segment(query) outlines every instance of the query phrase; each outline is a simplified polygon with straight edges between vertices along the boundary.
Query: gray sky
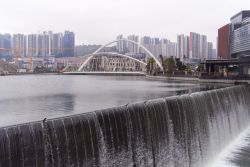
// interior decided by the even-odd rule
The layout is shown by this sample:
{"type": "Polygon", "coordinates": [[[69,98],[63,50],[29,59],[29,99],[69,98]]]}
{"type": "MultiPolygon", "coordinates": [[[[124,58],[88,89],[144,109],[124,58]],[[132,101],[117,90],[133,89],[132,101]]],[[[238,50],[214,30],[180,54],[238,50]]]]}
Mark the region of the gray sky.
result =
{"type": "Polygon", "coordinates": [[[115,39],[118,34],[134,34],[142,36],[147,35],[155,37],[167,38],[176,42],[176,35],[182,33],[187,34],[191,31],[207,35],[209,41],[215,42],[218,28],[229,22],[230,17],[240,11],[250,9],[250,1],[248,0],[170,0],[0,0],[1,9],[0,10],[0,33],[36,33],[40,31],[51,30],[55,32],[61,32],[65,30],[70,30],[75,32],[76,36],[76,44],[84,43],[89,44],[103,44],[115,39]]]}

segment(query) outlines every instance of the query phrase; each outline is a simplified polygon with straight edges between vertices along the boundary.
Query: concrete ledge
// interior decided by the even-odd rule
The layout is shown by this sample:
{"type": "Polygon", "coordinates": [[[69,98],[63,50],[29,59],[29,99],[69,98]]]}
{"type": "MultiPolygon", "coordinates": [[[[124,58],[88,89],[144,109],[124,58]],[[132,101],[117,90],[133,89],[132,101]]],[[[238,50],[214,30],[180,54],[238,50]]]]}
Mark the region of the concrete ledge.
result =
{"type": "Polygon", "coordinates": [[[167,81],[172,80],[178,81],[176,80],[181,81],[188,81],[199,82],[199,78],[191,77],[174,77],[160,76],[154,76],[146,75],[147,80],[148,79],[159,80],[163,80],[167,81]]]}
{"type": "Polygon", "coordinates": [[[185,81],[194,82],[198,83],[196,82],[205,83],[224,83],[229,84],[242,83],[246,83],[250,84],[250,80],[240,80],[224,79],[202,79],[194,77],[175,77],[159,76],[154,76],[146,75],[146,78],[149,79],[156,80],[171,81],[171,80],[176,81],[185,81]]]}
{"type": "Polygon", "coordinates": [[[63,72],[64,75],[97,75],[112,76],[145,76],[146,74],[142,72],[63,72]]]}

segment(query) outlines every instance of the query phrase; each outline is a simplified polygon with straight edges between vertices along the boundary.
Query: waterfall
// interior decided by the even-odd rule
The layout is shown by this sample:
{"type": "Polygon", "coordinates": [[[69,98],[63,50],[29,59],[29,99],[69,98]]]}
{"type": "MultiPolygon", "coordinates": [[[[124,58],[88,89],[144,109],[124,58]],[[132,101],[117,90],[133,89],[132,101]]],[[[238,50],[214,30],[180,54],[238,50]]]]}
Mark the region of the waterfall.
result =
{"type": "Polygon", "coordinates": [[[43,166],[54,167],[65,166],[69,167],[74,166],[78,167],[83,166],[102,166],[106,167],[113,166],[127,166],[134,167],[147,166],[162,167],[166,166],[177,167],[195,167],[208,166],[218,155],[222,151],[243,131],[249,127],[250,119],[250,105],[249,100],[250,96],[249,89],[245,84],[231,87],[208,91],[172,97],[156,99],[103,110],[60,118],[50,119],[44,122],[41,121],[0,128],[0,166],[6,167],[11,166],[21,166],[25,167],[34,166],[43,166]]]}

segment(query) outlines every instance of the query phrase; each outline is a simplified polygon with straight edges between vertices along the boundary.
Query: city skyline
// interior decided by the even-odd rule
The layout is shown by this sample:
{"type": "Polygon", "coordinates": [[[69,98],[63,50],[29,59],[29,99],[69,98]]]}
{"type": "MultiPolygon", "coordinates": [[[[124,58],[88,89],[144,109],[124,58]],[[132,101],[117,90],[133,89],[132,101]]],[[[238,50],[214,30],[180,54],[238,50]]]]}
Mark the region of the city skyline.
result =
{"type": "Polygon", "coordinates": [[[58,32],[54,33],[51,31],[43,31],[42,33],[36,34],[22,34],[18,33],[12,34],[5,33],[1,34],[0,32],[0,49],[4,49],[0,51],[0,56],[11,56],[11,57],[16,54],[20,57],[45,57],[54,56],[58,57],[65,56],[72,57],[74,56],[75,40],[75,36],[74,32],[69,31],[65,29],[64,33],[58,32]]]}
{"type": "Polygon", "coordinates": [[[217,32],[218,28],[229,21],[229,17],[249,6],[250,2],[241,0],[236,2],[223,0],[224,1],[213,1],[203,2],[195,0],[187,1],[168,1],[158,0],[154,1],[150,0],[144,1],[140,0],[136,1],[128,0],[127,1],[121,0],[118,1],[110,0],[104,2],[99,0],[85,1],[73,0],[70,5],[65,0],[59,2],[46,0],[42,1],[36,1],[26,0],[22,1],[11,0],[2,2],[1,18],[1,25],[0,32],[12,33],[36,33],[43,30],[62,31],[65,29],[75,32],[77,37],[76,44],[88,43],[91,44],[103,44],[111,40],[116,38],[117,34],[123,34],[126,36],[130,34],[136,34],[140,36],[152,36],[166,38],[176,42],[176,34],[189,34],[189,32],[196,32],[207,35],[208,41],[216,42],[217,32]]]}
{"type": "MultiPolygon", "coordinates": [[[[89,45],[75,45],[75,37],[74,32],[72,32],[65,30],[64,34],[60,32],[44,31],[39,34],[0,34],[0,47],[6,51],[0,52],[0,55],[5,56],[13,56],[18,48],[18,53],[20,57],[46,57],[50,56],[61,57],[69,56],[70,57],[79,55],[79,53],[89,53],[90,50],[94,51],[94,47],[96,51],[98,45],[90,45],[89,44],[90,48],[83,47],[89,45]],[[74,48],[77,47],[77,50],[74,54],[74,48]]],[[[178,58],[182,61],[186,61],[190,59],[198,59],[202,60],[215,58],[216,48],[213,48],[213,43],[206,40],[208,36],[193,32],[190,32],[190,36],[182,34],[177,34],[177,42],[174,42],[166,38],[162,38],[146,36],[141,37],[137,35],[132,34],[126,37],[121,34],[117,36],[116,40],[123,39],[127,39],[135,42],[142,45],[148,49],[152,54],[157,56],[161,55],[165,57],[169,57],[172,56],[178,58]],[[193,47],[189,49],[189,43],[193,47]],[[195,41],[191,41],[192,38],[195,41]],[[195,35],[195,37],[191,36],[195,35]]],[[[121,53],[127,53],[137,57],[137,56],[141,57],[144,52],[138,45],[127,41],[119,41],[116,45],[117,51],[121,53]]],[[[111,47],[110,50],[115,49],[111,47]]]]}

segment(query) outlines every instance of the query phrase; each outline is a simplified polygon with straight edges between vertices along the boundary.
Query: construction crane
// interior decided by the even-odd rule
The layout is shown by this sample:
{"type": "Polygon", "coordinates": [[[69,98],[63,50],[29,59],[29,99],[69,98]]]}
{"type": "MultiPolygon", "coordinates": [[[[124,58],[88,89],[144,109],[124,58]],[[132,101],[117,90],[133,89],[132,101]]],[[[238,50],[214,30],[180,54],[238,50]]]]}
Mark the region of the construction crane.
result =
{"type": "Polygon", "coordinates": [[[14,59],[15,57],[14,61],[16,65],[19,65],[19,60],[20,56],[19,49],[17,46],[14,50],[14,59]]]}

